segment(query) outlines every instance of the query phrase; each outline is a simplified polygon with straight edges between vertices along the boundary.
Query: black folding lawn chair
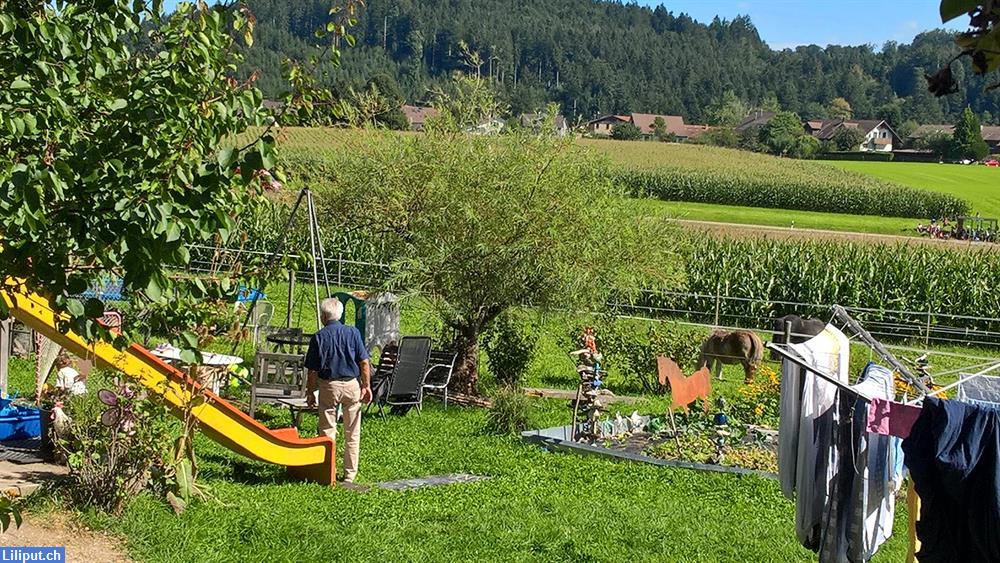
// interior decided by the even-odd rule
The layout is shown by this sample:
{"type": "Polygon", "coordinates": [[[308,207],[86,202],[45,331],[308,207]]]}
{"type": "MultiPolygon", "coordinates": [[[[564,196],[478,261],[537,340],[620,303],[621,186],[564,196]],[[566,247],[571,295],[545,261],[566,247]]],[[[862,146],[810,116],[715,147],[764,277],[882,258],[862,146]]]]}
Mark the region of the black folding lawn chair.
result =
{"type": "Polygon", "coordinates": [[[420,410],[423,396],[423,385],[431,350],[431,339],[427,337],[403,337],[396,350],[395,361],[387,380],[378,381],[379,392],[374,394],[378,398],[372,403],[377,405],[380,414],[384,415],[384,407],[388,405],[394,413],[404,414],[415,405],[420,410]]]}

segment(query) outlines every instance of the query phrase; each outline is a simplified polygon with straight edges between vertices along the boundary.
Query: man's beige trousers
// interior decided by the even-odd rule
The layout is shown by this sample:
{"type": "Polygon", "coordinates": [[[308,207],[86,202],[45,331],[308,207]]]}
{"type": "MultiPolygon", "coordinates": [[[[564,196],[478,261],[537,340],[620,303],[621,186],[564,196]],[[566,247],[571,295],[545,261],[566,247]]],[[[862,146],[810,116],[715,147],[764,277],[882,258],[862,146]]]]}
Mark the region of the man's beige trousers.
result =
{"type": "Polygon", "coordinates": [[[361,431],[361,393],[359,381],[355,379],[343,381],[333,381],[321,379],[318,381],[319,397],[319,419],[318,426],[319,432],[331,438],[336,444],[337,436],[337,412],[338,406],[342,406],[345,441],[344,454],[344,482],[353,482],[358,470],[358,465],[361,431]]]}

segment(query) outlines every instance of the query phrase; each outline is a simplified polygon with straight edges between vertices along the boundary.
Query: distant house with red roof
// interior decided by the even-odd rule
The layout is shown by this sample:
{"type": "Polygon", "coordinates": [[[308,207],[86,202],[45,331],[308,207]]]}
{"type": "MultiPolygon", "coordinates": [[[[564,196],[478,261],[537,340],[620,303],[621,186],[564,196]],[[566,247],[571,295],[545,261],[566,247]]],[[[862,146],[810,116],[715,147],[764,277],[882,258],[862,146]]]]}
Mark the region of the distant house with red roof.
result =
{"type": "Polygon", "coordinates": [[[596,136],[605,136],[610,137],[615,126],[624,123],[631,123],[631,118],[627,115],[604,115],[586,123],[586,129],[589,134],[596,136]]]}
{"type": "Polygon", "coordinates": [[[892,151],[894,146],[898,148],[901,144],[901,139],[885,120],[857,120],[838,118],[819,121],[809,121],[804,124],[806,131],[821,141],[833,140],[838,130],[844,128],[855,129],[864,134],[864,139],[858,148],[852,149],[859,151],[888,152],[892,151]]]}
{"type": "Polygon", "coordinates": [[[403,105],[401,109],[409,122],[410,130],[417,131],[423,131],[427,120],[438,116],[439,112],[436,108],[408,105],[403,105]]]}
{"type": "Polygon", "coordinates": [[[702,125],[685,124],[682,116],[641,113],[634,112],[628,115],[607,115],[591,121],[586,124],[587,132],[596,136],[610,136],[615,126],[624,123],[630,123],[636,126],[645,137],[652,137],[655,133],[655,126],[657,118],[662,118],[666,132],[675,136],[678,141],[683,141],[694,138],[710,129],[710,126],[702,125]]]}

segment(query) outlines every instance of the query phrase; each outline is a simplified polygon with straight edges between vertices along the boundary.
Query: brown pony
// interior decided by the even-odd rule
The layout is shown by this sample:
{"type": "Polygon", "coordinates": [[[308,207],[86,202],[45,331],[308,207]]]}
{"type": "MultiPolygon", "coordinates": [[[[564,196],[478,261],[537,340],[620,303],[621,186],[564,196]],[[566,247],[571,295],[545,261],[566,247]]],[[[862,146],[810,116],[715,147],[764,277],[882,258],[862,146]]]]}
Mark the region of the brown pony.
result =
{"type": "Polygon", "coordinates": [[[762,362],[764,347],[763,342],[757,334],[751,331],[738,330],[733,332],[728,331],[716,330],[703,342],[697,368],[708,367],[721,381],[723,364],[742,364],[745,371],[745,383],[752,383],[754,375],[762,362]]]}

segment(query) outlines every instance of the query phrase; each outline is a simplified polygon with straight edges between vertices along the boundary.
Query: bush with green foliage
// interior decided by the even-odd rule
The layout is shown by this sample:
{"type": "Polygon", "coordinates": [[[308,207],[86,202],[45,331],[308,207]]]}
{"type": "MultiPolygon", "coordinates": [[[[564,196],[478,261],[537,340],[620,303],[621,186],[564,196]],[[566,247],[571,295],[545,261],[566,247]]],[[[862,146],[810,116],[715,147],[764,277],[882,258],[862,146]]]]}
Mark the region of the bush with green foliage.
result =
{"type": "Polygon", "coordinates": [[[697,144],[703,144],[727,148],[739,148],[740,138],[733,128],[729,127],[717,127],[704,132],[692,141],[697,144]]]}
{"type": "Polygon", "coordinates": [[[492,405],[487,409],[485,429],[488,433],[502,435],[515,434],[530,429],[532,406],[531,399],[519,390],[507,387],[501,387],[492,398],[492,405]]]}
{"type": "Polygon", "coordinates": [[[631,320],[608,315],[596,318],[591,323],[574,327],[569,337],[572,343],[566,346],[579,346],[579,336],[587,326],[593,327],[598,349],[603,355],[606,369],[621,376],[625,380],[611,385],[622,385],[628,390],[662,393],[667,389],[659,385],[656,362],[656,357],[662,355],[672,358],[682,369],[693,370],[700,351],[700,347],[704,334],[702,330],[665,322],[651,325],[643,331],[631,320]]]}
{"type": "Polygon", "coordinates": [[[641,130],[632,123],[626,122],[624,123],[620,123],[612,127],[611,138],[617,140],[640,140],[643,136],[641,130]]]}
{"type": "Polygon", "coordinates": [[[950,156],[955,159],[983,160],[989,153],[989,147],[982,138],[980,121],[970,108],[966,107],[961,117],[955,125],[950,156]]]}
{"type": "Polygon", "coordinates": [[[801,120],[797,114],[790,112],[778,112],[773,118],[764,125],[761,131],[761,142],[772,154],[786,156],[794,156],[799,150],[800,139],[806,135],[801,120]]]}
{"type": "Polygon", "coordinates": [[[167,485],[165,480],[171,460],[170,447],[174,440],[175,425],[170,424],[168,411],[162,404],[141,399],[136,388],[128,384],[119,383],[115,391],[103,389],[95,393],[73,397],[66,406],[71,418],[64,429],[55,435],[56,450],[66,459],[70,469],[68,494],[73,503],[82,509],[93,508],[112,514],[119,514],[130,500],[149,486],[165,494],[167,485]]]}
{"type": "Polygon", "coordinates": [[[840,126],[833,135],[832,140],[835,145],[837,150],[846,152],[859,151],[865,139],[865,134],[859,129],[854,127],[840,126]]]}
{"type": "Polygon", "coordinates": [[[622,192],[608,181],[603,161],[566,140],[526,134],[475,136],[439,129],[417,136],[370,133],[356,139],[351,150],[330,155],[333,173],[316,192],[317,205],[329,228],[374,233],[382,244],[377,257],[395,266],[386,284],[422,294],[458,336],[454,346],[459,355],[452,388],[465,392],[476,392],[480,337],[507,308],[525,304],[541,310],[582,306],[605,299],[612,288],[664,287],[678,284],[677,264],[668,244],[650,248],[647,243],[671,227],[636,216],[629,221],[622,192]]]}
{"type": "Polygon", "coordinates": [[[522,318],[511,311],[507,311],[496,319],[484,338],[484,344],[489,368],[498,384],[515,389],[519,388],[535,355],[537,335],[531,326],[522,318]]]}

